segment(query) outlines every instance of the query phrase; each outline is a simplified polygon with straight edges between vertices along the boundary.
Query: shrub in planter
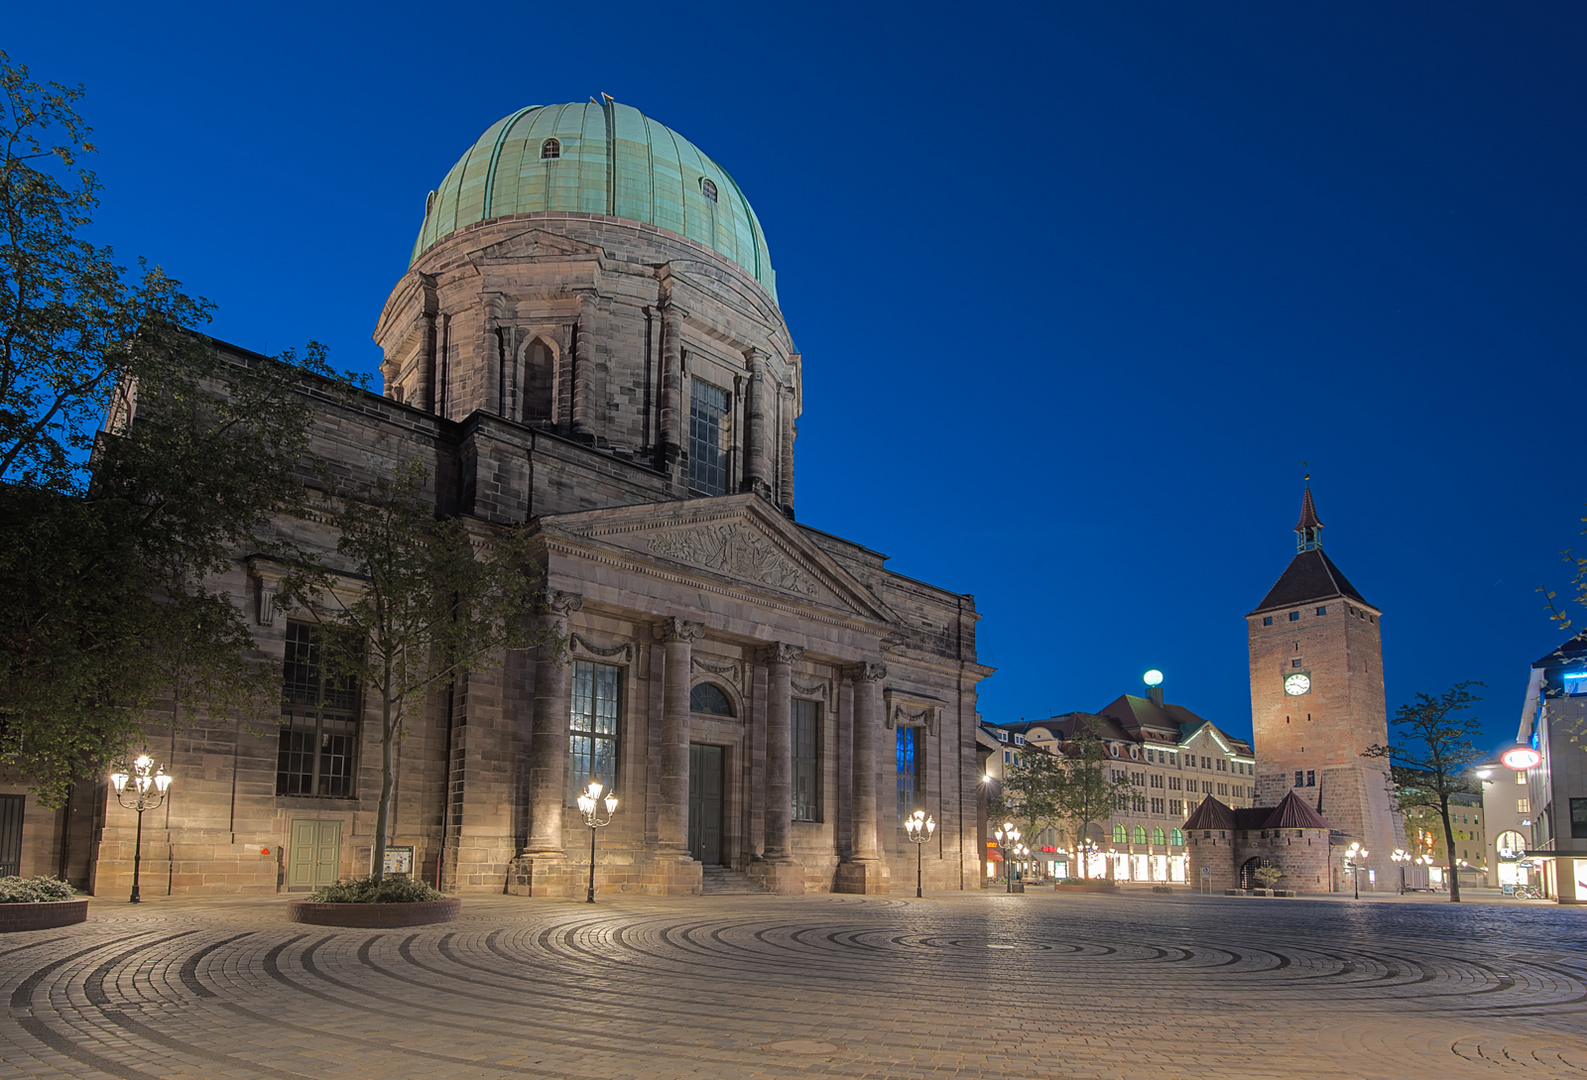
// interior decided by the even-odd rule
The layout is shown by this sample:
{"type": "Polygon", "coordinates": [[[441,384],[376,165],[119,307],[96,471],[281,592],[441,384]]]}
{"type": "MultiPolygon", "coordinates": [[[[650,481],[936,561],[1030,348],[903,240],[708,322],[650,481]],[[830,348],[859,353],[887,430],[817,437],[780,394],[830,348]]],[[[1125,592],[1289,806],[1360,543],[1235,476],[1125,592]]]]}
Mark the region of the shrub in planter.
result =
{"type": "Polygon", "coordinates": [[[57,878],[44,876],[27,879],[15,876],[0,877],[0,932],[51,928],[83,922],[86,918],[88,900],[77,898],[71,886],[57,878]]]}
{"type": "Polygon", "coordinates": [[[68,883],[51,876],[42,876],[26,879],[16,876],[0,877],[0,904],[30,903],[76,900],[75,890],[68,883]]]}
{"type": "Polygon", "coordinates": [[[408,903],[442,901],[447,897],[426,883],[404,875],[387,875],[377,882],[371,878],[361,878],[324,887],[311,895],[309,901],[319,903],[408,903]]]}
{"type": "Polygon", "coordinates": [[[450,921],[458,917],[462,900],[447,897],[421,881],[393,874],[378,882],[365,878],[325,887],[305,899],[289,903],[289,917],[292,921],[310,924],[361,927],[396,927],[450,921]]]}

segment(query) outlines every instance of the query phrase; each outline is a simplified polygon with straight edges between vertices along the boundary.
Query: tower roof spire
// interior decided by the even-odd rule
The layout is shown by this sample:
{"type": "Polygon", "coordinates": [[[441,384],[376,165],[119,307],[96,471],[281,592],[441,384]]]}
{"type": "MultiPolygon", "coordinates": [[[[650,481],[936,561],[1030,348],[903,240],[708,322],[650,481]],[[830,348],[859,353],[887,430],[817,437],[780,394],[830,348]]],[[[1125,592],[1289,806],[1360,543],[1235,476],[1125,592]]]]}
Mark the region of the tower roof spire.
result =
{"type": "Polygon", "coordinates": [[[1317,550],[1321,548],[1320,531],[1324,527],[1318,518],[1309,484],[1310,477],[1307,473],[1300,516],[1294,530],[1297,534],[1297,551],[1317,550]]]}

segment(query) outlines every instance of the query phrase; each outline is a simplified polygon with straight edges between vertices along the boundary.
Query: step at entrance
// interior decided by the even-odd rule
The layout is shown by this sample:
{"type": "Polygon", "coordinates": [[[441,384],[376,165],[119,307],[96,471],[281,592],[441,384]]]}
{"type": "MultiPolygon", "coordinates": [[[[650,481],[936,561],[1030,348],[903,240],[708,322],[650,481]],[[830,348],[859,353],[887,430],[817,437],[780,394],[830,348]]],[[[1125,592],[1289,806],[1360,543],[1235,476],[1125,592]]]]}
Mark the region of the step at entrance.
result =
{"type": "Polygon", "coordinates": [[[722,865],[704,864],[702,868],[702,895],[730,895],[765,894],[765,890],[757,883],[746,875],[722,865]]]}

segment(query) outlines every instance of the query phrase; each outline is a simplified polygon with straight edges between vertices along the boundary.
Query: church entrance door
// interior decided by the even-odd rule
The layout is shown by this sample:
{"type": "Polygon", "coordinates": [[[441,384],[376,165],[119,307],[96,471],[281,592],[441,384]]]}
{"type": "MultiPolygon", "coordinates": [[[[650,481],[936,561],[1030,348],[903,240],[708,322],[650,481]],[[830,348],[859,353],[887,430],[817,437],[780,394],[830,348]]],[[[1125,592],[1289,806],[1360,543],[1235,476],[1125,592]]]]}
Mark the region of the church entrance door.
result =
{"type": "Polygon", "coordinates": [[[703,864],[718,865],[722,863],[723,749],[718,746],[690,744],[690,782],[688,846],[691,856],[703,864]]]}

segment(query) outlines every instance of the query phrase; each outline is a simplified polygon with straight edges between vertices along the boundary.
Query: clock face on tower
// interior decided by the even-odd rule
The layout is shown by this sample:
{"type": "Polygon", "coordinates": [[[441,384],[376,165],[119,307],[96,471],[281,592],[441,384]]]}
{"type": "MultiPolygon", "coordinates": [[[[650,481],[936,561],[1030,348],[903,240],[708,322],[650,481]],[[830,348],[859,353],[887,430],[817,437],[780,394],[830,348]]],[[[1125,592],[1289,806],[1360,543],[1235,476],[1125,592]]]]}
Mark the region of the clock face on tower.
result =
{"type": "Polygon", "coordinates": [[[1296,673],[1286,677],[1283,684],[1286,695],[1297,696],[1308,693],[1311,688],[1311,680],[1308,674],[1296,673]]]}

